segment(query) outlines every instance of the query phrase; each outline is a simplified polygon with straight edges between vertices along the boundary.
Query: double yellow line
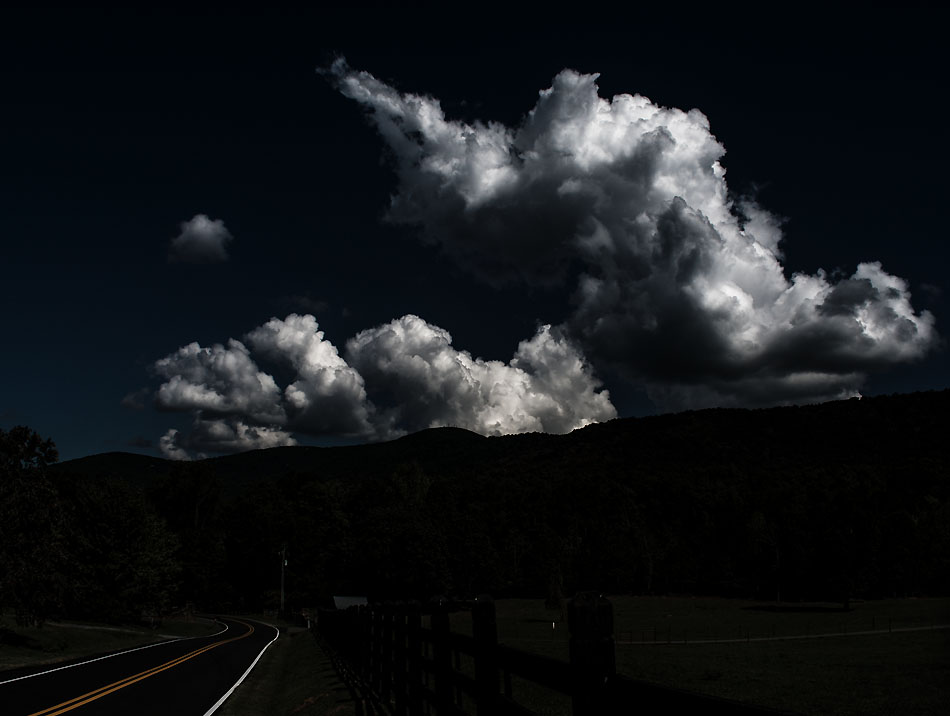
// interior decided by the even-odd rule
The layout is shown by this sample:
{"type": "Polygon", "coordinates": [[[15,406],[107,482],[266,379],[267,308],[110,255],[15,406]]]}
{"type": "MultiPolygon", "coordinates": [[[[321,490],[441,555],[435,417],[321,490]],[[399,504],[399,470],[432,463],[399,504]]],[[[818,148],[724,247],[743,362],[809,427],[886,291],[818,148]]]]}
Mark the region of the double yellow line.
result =
{"type": "Polygon", "coordinates": [[[245,638],[254,633],[254,626],[239,620],[239,623],[247,627],[248,631],[240,636],[215,642],[155,667],[104,686],[77,697],[34,713],[28,716],[56,716],[72,710],[142,680],[166,670],[219,646],[245,638]]]}

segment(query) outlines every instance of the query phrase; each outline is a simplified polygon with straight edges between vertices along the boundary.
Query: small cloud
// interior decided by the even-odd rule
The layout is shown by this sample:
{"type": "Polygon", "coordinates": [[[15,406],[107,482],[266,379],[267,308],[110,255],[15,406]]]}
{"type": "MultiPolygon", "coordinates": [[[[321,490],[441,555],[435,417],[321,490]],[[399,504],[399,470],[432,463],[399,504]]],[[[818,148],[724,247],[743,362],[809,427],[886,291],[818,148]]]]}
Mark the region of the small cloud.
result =
{"type": "Polygon", "coordinates": [[[146,400],[151,392],[149,388],[143,388],[129,393],[123,397],[120,403],[121,406],[128,409],[139,411],[144,409],[146,400]]]}
{"type": "Polygon", "coordinates": [[[160,440],[160,449],[163,456],[167,459],[185,461],[192,459],[186,450],[178,445],[178,439],[179,431],[176,429],[170,429],[165,433],[160,440]]]}
{"type": "Polygon", "coordinates": [[[204,214],[197,214],[191,220],[181,223],[181,233],[171,240],[168,257],[170,262],[201,263],[213,263],[228,261],[227,245],[234,239],[221,220],[213,220],[204,214]]]}
{"type": "Polygon", "coordinates": [[[921,291],[931,300],[939,300],[943,294],[943,289],[938,285],[926,282],[920,284],[921,291]]]}

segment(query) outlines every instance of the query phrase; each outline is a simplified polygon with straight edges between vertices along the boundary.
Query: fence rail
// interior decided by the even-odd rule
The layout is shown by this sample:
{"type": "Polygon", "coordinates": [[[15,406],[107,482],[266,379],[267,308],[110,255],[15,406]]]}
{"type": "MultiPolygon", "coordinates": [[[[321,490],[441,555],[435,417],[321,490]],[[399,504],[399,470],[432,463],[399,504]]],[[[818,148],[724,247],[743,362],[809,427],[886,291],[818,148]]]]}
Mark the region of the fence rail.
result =
{"type": "Polygon", "coordinates": [[[343,610],[322,609],[318,614],[317,629],[332,648],[349,663],[381,708],[395,716],[534,716],[534,712],[518,701],[512,685],[513,676],[569,698],[571,716],[607,716],[636,712],[644,715],[682,709],[712,716],[775,716],[778,711],[633,680],[616,674],[612,605],[604,596],[583,592],[568,602],[569,663],[498,644],[494,601],[486,595],[471,601],[390,602],[356,606],[343,610]],[[450,631],[450,612],[471,610],[472,636],[450,631]],[[423,616],[429,616],[429,627],[423,626],[423,616]]]}

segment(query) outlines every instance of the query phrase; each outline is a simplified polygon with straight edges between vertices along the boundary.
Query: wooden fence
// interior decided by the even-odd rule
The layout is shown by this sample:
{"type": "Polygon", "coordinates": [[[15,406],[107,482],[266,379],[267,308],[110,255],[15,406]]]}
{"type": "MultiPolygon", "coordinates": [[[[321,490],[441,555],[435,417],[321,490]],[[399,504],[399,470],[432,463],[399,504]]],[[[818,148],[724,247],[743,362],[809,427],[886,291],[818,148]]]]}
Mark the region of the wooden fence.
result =
{"type": "Polygon", "coordinates": [[[463,602],[438,599],[423,605],[418,602],[386,603],[351,607],[345,610],[319,610],[317,626],[319,632],[356,675],[378,707],[396,716],[535,716],[535,712],[519,702],[513,690],[513,678],[524,680],[570,699],[569,712],[573,716],[610,716],[614,714],[653,714],[677,712],[715,716],[767,716],[782,712],[632,680],[616,674],[611,602],[599,594],[583,592],[568,602],[569,662],[513,649],[498,643],[494,601],[486,596],[463,602]],[[448,614],[462,610],[471,610],[472,636],[451,632],[448,614]],[[429,626],[423,626],[423,615],[429,615],[429,626]]]}

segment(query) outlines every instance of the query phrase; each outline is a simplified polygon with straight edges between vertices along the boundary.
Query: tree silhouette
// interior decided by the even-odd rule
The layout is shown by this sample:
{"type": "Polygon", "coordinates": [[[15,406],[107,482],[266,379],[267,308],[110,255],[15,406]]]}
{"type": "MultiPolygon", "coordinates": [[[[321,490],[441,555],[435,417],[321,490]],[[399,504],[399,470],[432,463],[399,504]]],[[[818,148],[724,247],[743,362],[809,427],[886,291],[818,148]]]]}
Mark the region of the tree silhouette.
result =
{"type": "Polygon", "coordinates": [[[42,439],[34,430],[19,425],[8,432],[0,430],[0,602],[13,606],[18,626],[39,626],[62,607],[67,590],[69,565],[67,516],[57,491],[47,475],[46,468],[57,460],[58,454],[52,441],[42,439]]]}

